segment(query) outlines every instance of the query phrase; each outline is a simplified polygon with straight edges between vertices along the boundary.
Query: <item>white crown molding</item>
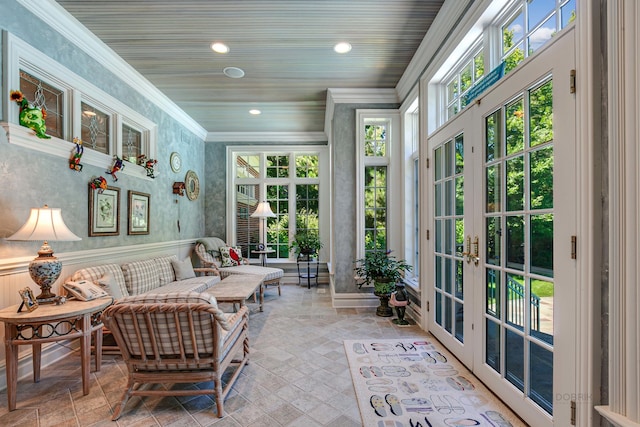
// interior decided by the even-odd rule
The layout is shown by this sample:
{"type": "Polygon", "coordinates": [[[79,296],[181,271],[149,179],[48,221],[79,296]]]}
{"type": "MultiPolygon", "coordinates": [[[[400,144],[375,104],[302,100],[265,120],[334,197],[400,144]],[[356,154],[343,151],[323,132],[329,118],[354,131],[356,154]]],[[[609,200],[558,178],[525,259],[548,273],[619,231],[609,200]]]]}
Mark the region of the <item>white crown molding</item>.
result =
{"type": "Polygon", "coordinates": [[[327,101],[331,100],[335,103],[398,103],[399,99],[395,88],[370,89],[348,88],[327,88],[327,101]]]}
{"type": "Polygon", "coordinates": [[[40,0],[36,2],[28,0],[17,0],[21,5],[39,18],[106,68],[118,76],[127,84],[179,122],[199,137],[204,139],[207,133],[205,129],[118,55],[63,8],[53,0],[40,0]]]}
{"type": "Polygon", "coordinates": [[[327,137],[326,132],[209,132],[206,137],[205,142],[216,142],[235,143],[242,142],[261,143],[265,142],[282,143],[327,143],[327,137]]]}

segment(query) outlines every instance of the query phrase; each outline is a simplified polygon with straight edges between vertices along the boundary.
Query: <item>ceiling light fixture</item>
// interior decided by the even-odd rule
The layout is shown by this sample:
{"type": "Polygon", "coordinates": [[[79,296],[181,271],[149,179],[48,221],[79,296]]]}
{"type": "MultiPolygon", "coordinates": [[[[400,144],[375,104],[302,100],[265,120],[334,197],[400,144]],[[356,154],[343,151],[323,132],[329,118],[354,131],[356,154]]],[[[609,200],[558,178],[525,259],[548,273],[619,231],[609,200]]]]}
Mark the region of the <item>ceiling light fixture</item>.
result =
{"type": "Polygon", "coordinates": [[[229,52],[230,50],[228,46],[223,43],[217,42],[215,42],[211,44],[211,48],[214,52],[224,54],[229,52]]]}
{"type": "Polygon", "coordinates": [[[243,70],[237,67],[227,67],[223,69],[223,73],[227,76],[231,78],[240,78],[244,77],[245,73],[243,70]]]}
{"type": "Polygon", "coordinates": [[[253,109],[249,110],[249,113],[253,115],[260,115],[261,113],[261,111],[257,109],[253,109]]]}
{"type": "Polygon", "coordinates": [[[335,52],[343,54],[344,53],[348,53],[352,48],[351,44],[347,42],[339,42],[341,43],[337,43],[334,47],[335,52]]]}

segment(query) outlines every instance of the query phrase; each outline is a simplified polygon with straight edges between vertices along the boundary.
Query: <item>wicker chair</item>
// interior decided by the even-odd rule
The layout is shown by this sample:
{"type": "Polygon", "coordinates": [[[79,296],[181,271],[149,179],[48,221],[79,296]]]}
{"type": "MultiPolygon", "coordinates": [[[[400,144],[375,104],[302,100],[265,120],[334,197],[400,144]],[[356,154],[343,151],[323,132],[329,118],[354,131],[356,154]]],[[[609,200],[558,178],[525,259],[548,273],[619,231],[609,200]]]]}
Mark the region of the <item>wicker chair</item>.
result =
{"type": "MultiPolygon", "coordinates": [[[[230,267],[221,267],[220,262],[205,246],[202,242],[197,242],[194,249],[194,252],[198,258],[202,268],[209,268],[219,273],[221,280],[233,274],[250,274],[264,276],[263,284],[265,288],[270,285],[278,287],[278,295],[281,295],[281,290],[280,283],[285,271],[279,268],[266,267],[255,265],[249,265],[247,258],[243,259],[241,265],[230,267]]],[[[225,244],[222,240],[215,238],[208,239],[214,239],[225,244]]]]}
{"type": "Polygon", "coordinates": [[[128,370],[128,383],[120,404],[113,413],[112,420],[118,420],[129,398],[136,395],[153,396],[213,395],[216,404],[218,417],[224,417],[223,402],[248,359],[249,354],[248,327],[248,311],[245,306],[235,313],[223,313],[217,306],[213,297],[205,293],[183,292],[177,293],[130,297],[120,300],[103,312],[103,321],[111,331],[120,349],[128,370]],[[140,387],[145,384],[206,382],[213,381],[213,388],[173,389],[140,387]],[[233,364],[237,366],[223,388],[222,376],[226,369],[233,364]]]}

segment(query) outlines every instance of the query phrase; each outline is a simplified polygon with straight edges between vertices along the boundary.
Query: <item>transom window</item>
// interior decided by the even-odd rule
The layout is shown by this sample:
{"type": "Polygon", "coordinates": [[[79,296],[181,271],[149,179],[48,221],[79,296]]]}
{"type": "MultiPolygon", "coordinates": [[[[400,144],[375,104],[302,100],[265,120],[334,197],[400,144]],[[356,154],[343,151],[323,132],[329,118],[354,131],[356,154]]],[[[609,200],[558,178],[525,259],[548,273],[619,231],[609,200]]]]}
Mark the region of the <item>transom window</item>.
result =
{"type": "Polygon", "coordinates": [[[471,58],[464,62],[453,74],[446,86],[447,119],[454,116],[467,105],[467,97],[465,96],[472,86],[484,77],[485,73],[484,60],[484,51],[479,47],[474,53],[471,58]]]}

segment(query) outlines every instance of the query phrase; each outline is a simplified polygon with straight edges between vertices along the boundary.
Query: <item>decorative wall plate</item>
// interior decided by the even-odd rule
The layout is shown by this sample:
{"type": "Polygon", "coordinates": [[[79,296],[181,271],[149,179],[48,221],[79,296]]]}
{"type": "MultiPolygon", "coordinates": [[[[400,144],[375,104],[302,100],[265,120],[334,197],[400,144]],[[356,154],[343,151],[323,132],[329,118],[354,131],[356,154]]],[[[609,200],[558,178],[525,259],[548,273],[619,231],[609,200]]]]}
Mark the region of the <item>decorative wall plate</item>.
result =
{"type": "Polygon", "coordinates": [[[172,171],[176,173],[180,171],[182,164],[181,155],[177,152],[172,152],[170,156],[170,164],[172,171]]]}
{"type": "Polygon", "coordinates": [[[199,180],[197,175],[195,171],[191,170],[186,172],[185,180],[186,192],[188,199],[193,201],[197,199],[199,195],[199,180]]]}

